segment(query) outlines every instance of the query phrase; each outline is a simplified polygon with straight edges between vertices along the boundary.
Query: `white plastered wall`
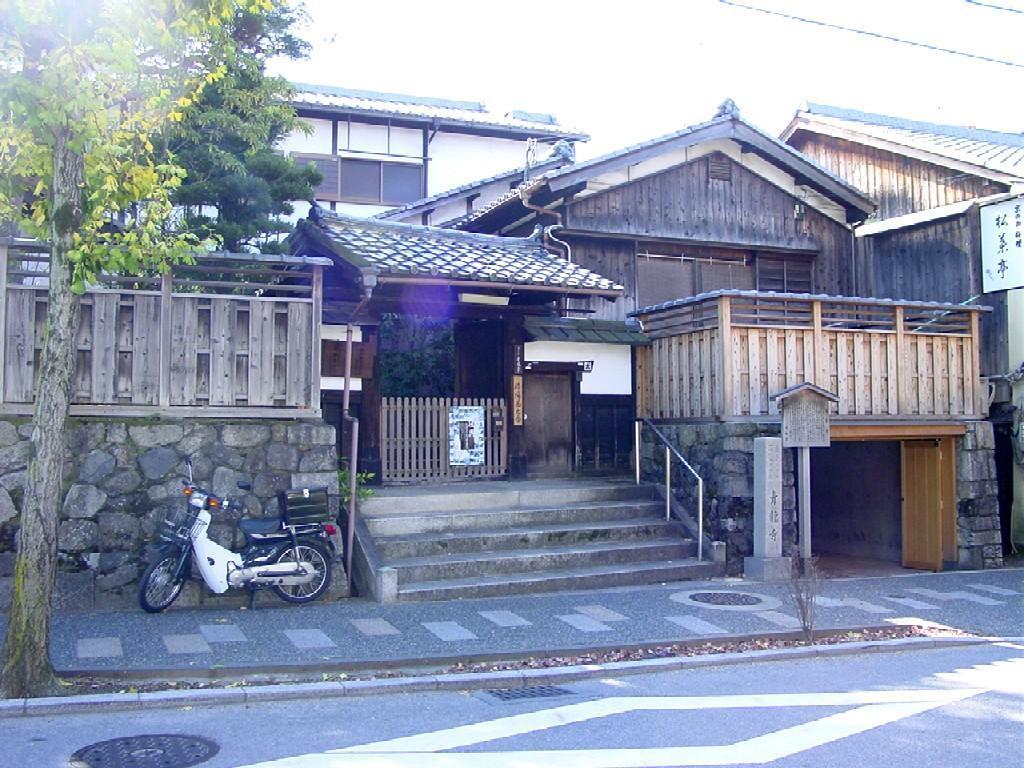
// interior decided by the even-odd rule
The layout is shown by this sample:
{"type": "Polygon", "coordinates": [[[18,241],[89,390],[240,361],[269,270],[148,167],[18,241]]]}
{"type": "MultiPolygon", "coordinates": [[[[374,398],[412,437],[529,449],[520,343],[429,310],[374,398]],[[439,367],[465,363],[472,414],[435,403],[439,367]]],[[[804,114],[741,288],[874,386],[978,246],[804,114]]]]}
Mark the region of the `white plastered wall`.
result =
{"type": "Polygon", "coordinates": [[[524,165],[526,158],[526,142],[454,133],[438,132],[430,142],[429,155],[431,159],[428,170],[428,195],[434,195],[473,181],[524,165]]]}
{"type": "Polygon", "coordinates": [[[632,391],[632,382],[631,347],[627,345],[574,342],[561,342],[537,341],[525,343],[524,357],[526,361],[570,362],[585,361],[593,361],[593,371],[583,373],[580,388],[581,394],[631,395],[632,391]]]}

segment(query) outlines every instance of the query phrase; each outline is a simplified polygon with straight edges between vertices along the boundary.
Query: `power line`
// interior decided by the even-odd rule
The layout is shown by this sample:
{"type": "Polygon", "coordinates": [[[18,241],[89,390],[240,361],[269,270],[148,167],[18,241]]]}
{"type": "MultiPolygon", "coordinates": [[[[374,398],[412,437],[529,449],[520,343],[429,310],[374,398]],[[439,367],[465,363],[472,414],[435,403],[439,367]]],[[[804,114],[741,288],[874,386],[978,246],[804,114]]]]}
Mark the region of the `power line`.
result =
{"type": "Polygon", "coordinates": [[[966,3],[977,6],[1017,14],[1024,15],[1024,9],[1010,7],[982,1],[983,0],[965,0],[966,3]]]}
{"type": "Polygon", "coordinates": [[[782,12],[750,5],[732,0],[718,0],[721,4],[813,25],[831,29],[853,33],[887,41],[904,44],[937,52],[941,52],[986,62],[1024,69],[1024,63],[1000,59],[906,39],[862,29],[850,27],[782,12]]]}

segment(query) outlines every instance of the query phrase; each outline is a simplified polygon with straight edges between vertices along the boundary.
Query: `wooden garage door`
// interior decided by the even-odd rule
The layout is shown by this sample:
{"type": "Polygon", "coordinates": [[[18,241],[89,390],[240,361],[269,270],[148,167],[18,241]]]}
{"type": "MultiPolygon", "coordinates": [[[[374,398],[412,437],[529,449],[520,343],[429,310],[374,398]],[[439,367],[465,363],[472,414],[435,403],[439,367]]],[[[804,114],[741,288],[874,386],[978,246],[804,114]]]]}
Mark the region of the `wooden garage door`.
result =
{"type": "Polygon", "coordinates": [[[902,478],[903,506],[902,517],[903,567],[937,571],[942,570],[944,557],[952,560],[955,544],[955,486],[952,439],[937,440],[902,441],[902,478]]]}

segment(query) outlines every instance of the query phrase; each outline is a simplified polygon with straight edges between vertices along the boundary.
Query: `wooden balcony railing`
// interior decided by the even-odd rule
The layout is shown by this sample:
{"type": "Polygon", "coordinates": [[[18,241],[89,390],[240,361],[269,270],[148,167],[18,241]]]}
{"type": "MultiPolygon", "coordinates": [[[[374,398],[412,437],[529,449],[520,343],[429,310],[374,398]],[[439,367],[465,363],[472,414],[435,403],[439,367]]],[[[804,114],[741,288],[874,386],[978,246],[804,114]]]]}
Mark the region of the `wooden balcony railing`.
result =
{"type": "MultiPolygon", "coordinates": [[[[241,254],[227,255],[204,254],[194,265],[177,265],[171,273],[139,276],[106,276],[81,297],[72,414],[135,416],[163,414],[245,417],[318,415],[320,411],[320,320],[322,297],[322,270],[329,260],[241,254]]],[[[12,247],[0,246],[0,413],[30,414],[38,381],[47,307],[48,259],[45,251],[31,245],[12,247]]]]}
{"type": "Polygon", "coordinates": [[[840,400],[831,409],[838,418],[872,417],[981,419],[987,411],[979,371],[979,314],[987,308],[946,304],[798,294],[722,291],[667,303],[638,313],[653,344],[636,350],[638,416],[657,419],[752,418],[778,415],[778,407],[771,395],[806,380],[836,394],[840,400]]]}

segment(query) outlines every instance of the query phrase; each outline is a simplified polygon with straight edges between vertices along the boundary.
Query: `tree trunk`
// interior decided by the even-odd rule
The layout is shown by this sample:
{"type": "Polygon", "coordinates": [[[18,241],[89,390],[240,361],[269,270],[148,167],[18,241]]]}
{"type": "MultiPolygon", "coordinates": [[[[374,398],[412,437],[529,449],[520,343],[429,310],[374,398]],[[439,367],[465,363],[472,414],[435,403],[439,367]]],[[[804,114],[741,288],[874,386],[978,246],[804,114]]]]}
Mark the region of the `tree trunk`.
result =
{"type": "Polygon", "coordinates": [[[76,359],[75,340],[79,304],[77,296],[71,292],[71,267],[67,259],[74,233],[81,225],[84,154],[68,145],[72,135],[66,129],[56,137],[53,159],[50,268],[46,333],[41,358],[40,375],[35,397],[32,448],[24,491],[10,613],[4,647],[0,694],[10,697],[38,696],[53,691],[56,682],[49,654],[49,631],[51,600],[56,579],[58,518],[61,506],[65,431],[76,359]]]}

